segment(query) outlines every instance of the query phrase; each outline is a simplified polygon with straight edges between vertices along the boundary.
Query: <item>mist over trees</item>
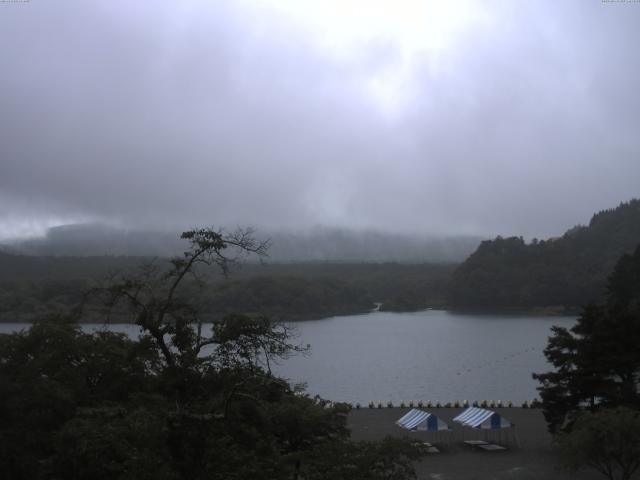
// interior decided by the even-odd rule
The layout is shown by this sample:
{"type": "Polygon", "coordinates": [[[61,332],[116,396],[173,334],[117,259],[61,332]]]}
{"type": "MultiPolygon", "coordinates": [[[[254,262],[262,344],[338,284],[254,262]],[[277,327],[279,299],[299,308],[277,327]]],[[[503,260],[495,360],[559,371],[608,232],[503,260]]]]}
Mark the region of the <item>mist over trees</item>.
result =
{"type": "MultiPolygon", "coordinates": [[[[306,261],[275,261],[271,256],[263,263],[246,263],[229,279],[207,271],[208,286],[202,289],[188,282],[185,286],[194,300],[200,303],[211,319],[233,312],[267,315],[289,320],[315,318],[369,311],[376,302],[382,303],[382,310],[405,311],[442,307],[458,309],[505,309],[538,310],[551,313],[576,312],[585,303],[602,300],[607,277],[620,255],[630,252],[640,241],[640,201],[633,200],[594,215],[588,226],[578,226],[569,230],[560,238],[527,242],[521,237],[501,238],[484,242],[460,265],[440,261],[429,263],[365,261],[322,261],[317,258],[346,257],[365,258],[369,255],[384,258],[406,248],[405,258],[413,252],[401,238],[394,245],[395,237],[345,233],[341,241],[337,230],[314,238],[310,233],[296,251],[295,235],[282,234],[271,239],[271,248],[290,252],[290,258],[313,253],[312,245],[318,245],[317,257],[304,257],[306,261]]],[[[65,313],[80,299],[81,292],[98,284],[111,273],[129,271],[142,262],[150,262],[152,257],[103,256],[40,256],[0,253],[0,321],[28,321],[50,311],[65,313]]],[[[106,242],[100,248],[106,248],[113,238],[123,240],[125,246],[131,237],[107,234],[103,237],[90,227],[81,227],[75,241],[59,243],[67,248],[86,237],[106,242]]],[[[459,252],[460,244],[453,239],[443,240],[442,246],[459,252]]],[[[160,234],[147,245],[152,250],[156,244],[169,245],[160,234]]],[[[90,241],[84,252],[94,251],[98,244],[90,241]]],[[[156,264],[167,263],[167,258],[157,258],[156,264]]],[[[142,251],[144,236],[136,239],[142,251]]]]}
{"type": "MultiPolygon", "coordinates": [[[[260,236],[272,239],[268,257],[269,262],[353,262],[456,263],[465,259],[477,246],[482,237],[446,235],[415,235],[391,233],[369,230],[356,230],[317,227],[297,232],[284,230],[272,231],[261,231],[260,236]]],[[[117,228],[102,224],[72,224],[49,229],[43,238],[17,239],[0,245],[0,250],[17,254],[57,256],[152,256],[169,257],[180,252],[183,247],[173,232],[117,228]]]]}
{"type": "MultiPolygon", "coordinates": [[[[375,303],[383,303],[382,309],[400,311],[415,310],[445,305],[445,287],[454,265],[446,259],[462,258],[475,247],[478,241],[468,237],[434,238],[422,239],[400,235],[321,229],[303,234],[276,233],[270,240],[269,256],[262,262],[247,262],[228,279],[208,271],[200,272],[209,280],[206,288],[200,288],[191,281],[184,285],[192,299],[200,304],[210,320],[235,312],[264,315],[290,320],[297,320],[371,311],[375,303]],[[424,263],[415,259],[434,258],[434,262],[424,263]]],[[[103,226],[87,225],[53,228],[47,238],[14,244],[8,249],[14,253],[0,253],[0,321],[29,321],[49,312],[66,313],[81,299],[81,292],[100,284],[111,273],[132,271],[139,263],[152,261],[160,266],[169,261],[164,257],[105,255],[105,253],[161,253],[169,255],[181,250],[181,242],[168,234],[137,231],[128,232],[103,226]],[[15,253],[19,251],[49,253],[37,256],[15,253]],[[61,256],[74,251],[76,256],[61,256]]],[[[99,321],[99,314],[92,316],[87,312],[86,321],[99,321]]]]}

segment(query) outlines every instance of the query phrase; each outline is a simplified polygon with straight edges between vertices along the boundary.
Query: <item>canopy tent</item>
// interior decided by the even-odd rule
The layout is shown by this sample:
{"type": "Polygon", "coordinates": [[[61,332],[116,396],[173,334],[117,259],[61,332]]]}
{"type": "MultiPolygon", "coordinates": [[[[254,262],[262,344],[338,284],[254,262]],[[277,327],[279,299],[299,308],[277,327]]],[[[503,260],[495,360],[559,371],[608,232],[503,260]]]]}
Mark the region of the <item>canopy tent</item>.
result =
{"type": "Polygon", "coordinates": [[[447,423],[443,421],[436,416],[430,413],[417,409],[412,409],[405,415],[395,422],[397,425],[403,428],[414,431],[418,430],[423,431],[436,432],[450,429],[447,423]]]}
{"type": "Polygon", "coordinates": [[[506,419],[496,412],[476,407],[470,407],[454,418],[453,421],[472,428],[487,429],[493,430],[494,429],[510,428],[514,425],[506,419]]]}
{"type": "Polygon", "coordinates": [[[483,430],[484,434],[485,440],[489,440],[489,433],[494,432],[491,436],[496,437],[497,435],[499,441],[508,441],[510,445],[512,440],[519,448],[519,443],[515,428],[515,424],[509,421],[496,412],[476,407],[470,407],[454,418],[453,421],[467,427],[483,430]]]}

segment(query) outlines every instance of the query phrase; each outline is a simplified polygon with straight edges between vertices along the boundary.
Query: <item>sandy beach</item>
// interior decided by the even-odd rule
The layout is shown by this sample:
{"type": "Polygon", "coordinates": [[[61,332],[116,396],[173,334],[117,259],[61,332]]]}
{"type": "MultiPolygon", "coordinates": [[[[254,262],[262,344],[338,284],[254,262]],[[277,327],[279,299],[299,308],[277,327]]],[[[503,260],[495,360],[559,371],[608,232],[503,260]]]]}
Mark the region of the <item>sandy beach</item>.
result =
{"type": "Polygon", "coordinates": [[[493,409],[516,425],[517,444],[512,434],[491,432],[487,437],[484,432],[462,427],[452,422],[452,418],[462,412],[462,408],[440,408],[422,409],[436,415],[453,427],[452,432],[439,433],[437,437],[434,433],[407,431],[395,425],[395,421],[410,410],[409,408],[391,408],[373,409],[364,408],[351,410],[348,420],[353,440],[379,440],[388,435],[407,438],[434,443],[440,448],[441,453],[431,454],[415,465],[419,479],[440,480],[467,480],[546,479],[557,480],[582,479],[587,480],[603,478],[594,471],[586,470],[571,474],[558,469],[558,458],[551,445],[551,437],[548,433],[542,412],[537,409],[505,408],[493,409]],[[485,440],[507,447],[505,451],[489,451],[473,450],[463,442],[463,440],[485,440]]]}

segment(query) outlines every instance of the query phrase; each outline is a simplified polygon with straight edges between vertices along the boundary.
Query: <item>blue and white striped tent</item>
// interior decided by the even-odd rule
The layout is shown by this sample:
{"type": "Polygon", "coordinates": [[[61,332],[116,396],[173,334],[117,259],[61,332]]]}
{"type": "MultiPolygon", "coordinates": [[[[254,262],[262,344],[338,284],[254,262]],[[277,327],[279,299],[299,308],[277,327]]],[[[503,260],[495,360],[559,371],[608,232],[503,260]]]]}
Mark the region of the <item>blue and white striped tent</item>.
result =
{"type": "Polygon", "coordinates": [[[454,418],[453,421],[472,428],[487,429],[494,429],[509,428],[513,426],[512,423],[507,420],[498,413],[493,411],[475,407],[470,407],[454,418]]]}
{"type": "Polygon", "coordinates": [[[445,430],[449,430],[447,423],[443,421],[436,416],[430,413],[417,409],[412,409],[405,415],[395,422],[396,424],[401,427],[411,430],[416,430],[434,432],[445,430]]]}

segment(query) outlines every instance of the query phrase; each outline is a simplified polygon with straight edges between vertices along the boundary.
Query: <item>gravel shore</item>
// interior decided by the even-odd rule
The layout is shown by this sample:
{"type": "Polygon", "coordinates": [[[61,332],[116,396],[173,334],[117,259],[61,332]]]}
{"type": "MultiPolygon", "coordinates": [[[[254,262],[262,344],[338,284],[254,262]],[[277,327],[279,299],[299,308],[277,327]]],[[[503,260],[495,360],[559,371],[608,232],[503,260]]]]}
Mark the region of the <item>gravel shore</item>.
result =
{"type": "Polygon", "coordinates": [[[492,409],[516,425],[516,438],[506,432],[484,432],[459,426],[450,420],[465,409],[459,408],[422,408],[436,415],[453,427],[453,431],[449,433],[410,432],[395,425],[395,421],[409,411],[409,408],[393,408],[371,409],[353,409],[349,415],[348,422],[354,440],[379,440],[388,435],[426,441],[436,444],[442,453],[430,454],[415,465],[419,479],[440,480],[477,480],[536,479],[565,480],[574,479],[595,480],[603,477],[593,471],[585,470],[573,475],[558,469],[558,458],[551,445],[551,437],[548,433],[542,412],[537,409],[507,408],[492,409]],[[485,440],[507,447],[505,451],[473,451],[462,441],[471,439],[485,440]]]}

